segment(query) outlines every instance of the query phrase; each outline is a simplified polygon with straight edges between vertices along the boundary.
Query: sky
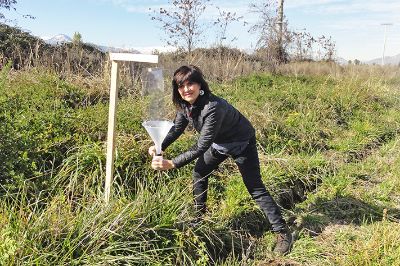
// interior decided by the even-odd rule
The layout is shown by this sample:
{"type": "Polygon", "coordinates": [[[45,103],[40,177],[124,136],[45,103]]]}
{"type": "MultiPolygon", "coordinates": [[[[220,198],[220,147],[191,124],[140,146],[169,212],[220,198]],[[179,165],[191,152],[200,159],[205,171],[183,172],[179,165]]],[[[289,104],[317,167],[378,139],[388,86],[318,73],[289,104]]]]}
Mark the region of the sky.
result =
{"type": "MultiPolygon", "coordinates": [[[[9,25],[17,26],[36,36],[47,38],[60,34],[65,34],[72,37],[76,31],[81,34],[83,41],[102,45],[126,48],[151,49],[165,47],[165,35],[159,24],[152,20],[149,8],[156,10],[162,7],[167,8],[171,7],[171,1],[167,0],[17,0],[16,11],[9,12],[5,10],[1,10],[7,18],[12,20],[9,25]],[[23,14],[33,15],[35,19],[23,18],[23,14]]],[[[385,57],[400,54],[400,0],[285,0],[284,11],[288,21],[290,29],[297,31],[305,30],[315,37],[324,35],[332,37],[336,44],[337,56],[349,60],[357,59],[363,61],[382,57],[384,51],[385,57]],[[384,27],[383,23],[392,23],[384,27]]],[[[212,20],[216,19],[218,12],[216,6],[223,10],[234,12],[241,17],[249,24],[243,27],[243,23],[232,23],[228,29],[229,37],[238,36],[238,39],[228,43],[232,47],[249,50],[256,48],[258,34],[248,32],[249,27],[255,24],[259,19],[256,14],[249,12],[249,3],[262,3],[262,0],[209,0],[213,4],[208,7],[203,15],[203,25],[211,25],[212,20]]],[[[216,38],[208,26],[202,39],[202,48],[216,43],[216,38]]]]}

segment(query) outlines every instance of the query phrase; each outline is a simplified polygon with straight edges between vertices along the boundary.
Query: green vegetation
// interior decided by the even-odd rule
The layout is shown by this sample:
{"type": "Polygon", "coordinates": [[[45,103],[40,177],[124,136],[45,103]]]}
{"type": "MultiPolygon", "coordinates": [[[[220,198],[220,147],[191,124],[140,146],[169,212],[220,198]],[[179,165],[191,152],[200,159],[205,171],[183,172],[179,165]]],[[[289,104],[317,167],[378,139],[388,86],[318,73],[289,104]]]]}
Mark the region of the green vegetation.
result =
{"type": "MultiPolygon", "coordinates": [[[[365,79],[348,77],[254,74],[226,82],[210,82],[214,93],[224,97],[245,114],[256,127],[264,181],[281,206],[297,237],[292,252],[285,257],[278,257],[270,252],[275,240],[261,212],[250,198],[232,161],[228,160],[211,179],[208,214],[204,223],[196,228],[189,227],[192,217],[191,176],[192,166],[163,173],[152,171],[146,151],[151,142],[141,125],[144,103],[139,96],[121,96],[118,108],[118,130],[115,180],[110,205],[104,206],[102,193],[105,174],[105,145],[108,113],[107,96],[103,89],[79,80],[65,79],[48,71],[33,69],[16,72],[9,65],[0,71],[0,265],[7,265],[210,265],[400,265],[399,223],[400,173],[400,125],[398,79],[385,82],[372,77],[365,79]]],[[[169,149],[167,156],[174,156],[191,144],[196,137],[189,131],[169,149]]]]}

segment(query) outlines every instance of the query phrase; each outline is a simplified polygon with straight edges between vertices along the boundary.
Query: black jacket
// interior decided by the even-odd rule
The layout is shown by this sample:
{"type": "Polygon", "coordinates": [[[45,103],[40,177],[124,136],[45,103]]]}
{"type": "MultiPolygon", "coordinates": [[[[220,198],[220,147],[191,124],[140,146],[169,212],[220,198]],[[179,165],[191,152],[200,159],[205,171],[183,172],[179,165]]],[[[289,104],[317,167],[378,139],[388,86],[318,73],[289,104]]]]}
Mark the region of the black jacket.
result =
{"type": "Polygon", "coordinates": [[[200,135],[196,144],[189,150],[172,159],[173,162],[177,168],[182,167],[200,156],[214,143],[221,144],[226,143],[247,141],[255,135],[255,130],[249,121],[237,110],[225,100],[214,95],[210,94],[209,96],[200,96],[190,108],[185,107],[178,111],[174,120],[174,125],[169,132],[162,144],[162,150],[164,150],[182,134],[189,123],[192,122],[193,126],[200,135]]]}

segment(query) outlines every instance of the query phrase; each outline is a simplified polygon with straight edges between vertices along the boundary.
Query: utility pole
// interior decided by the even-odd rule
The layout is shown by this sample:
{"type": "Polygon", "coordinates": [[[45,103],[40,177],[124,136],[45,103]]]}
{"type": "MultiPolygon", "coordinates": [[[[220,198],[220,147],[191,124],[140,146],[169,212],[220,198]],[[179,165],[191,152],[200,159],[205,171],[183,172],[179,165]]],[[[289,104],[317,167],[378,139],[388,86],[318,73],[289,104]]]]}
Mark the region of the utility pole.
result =
{"type": "Polygon", "coordinates": [[[283,8],[284,0],[279,0],[278,15],[278,21],[277,23],[279,27],[279,43],[280,47],[282,45],[283,27],[283,8]]]}
{"type": "Polygon", "coordinates": [[[279,28],[278,29],[278,38],[279,60],[282,61],[283,59],[283,20],[284,15],[283,10],[284,0],[279,0],[278,3],[278,21],[277,23],[279,28]]]}
{"type": "Polygon", "coordinates": [[[387,26],[390,26],[394,24],[392,23],[383,23],[380,25],[384,26],[384,40],[383,47],[382,62],[381,61],[382,66],[384,66],[385,56],[386,43],[387,37],[387,26]]]}

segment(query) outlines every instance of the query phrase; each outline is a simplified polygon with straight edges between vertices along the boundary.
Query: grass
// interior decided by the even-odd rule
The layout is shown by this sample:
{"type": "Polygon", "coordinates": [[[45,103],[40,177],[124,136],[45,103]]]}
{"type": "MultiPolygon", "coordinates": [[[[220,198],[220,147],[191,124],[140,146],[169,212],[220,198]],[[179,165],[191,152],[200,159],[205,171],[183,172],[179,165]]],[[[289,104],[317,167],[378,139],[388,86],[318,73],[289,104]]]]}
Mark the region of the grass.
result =
{"type": "MultiPolygon", "coordinates": [[[[229,101],[248,117],[256,127],[263,179],[268,189],[280,205],[297,238],[291,253],[283,258],[272,253],[274,238],[262,213],[250,198],[232,160],[226,160],[210,179],[209,211],[203,224],[195,228],[188,226],[192,217],[191,173],[193,165],[159,174],[150,168],[150,158],[145,154],[150,141],[140,123],[146,111],[146,101],[139,100],[138,93],[122,96],[119,103],[117,149],[112,197],[108,207],[102,201],[108,107],[103,86],[97,90],[81,80],[63,79],[49,72],[33,70],[18,72],[5,68],[0,72],[0,149],[1,153],[0,250],[0,264],[5,265],[299,265],[395,265],[400,264],[398,222],[400,218],[399,203],[400,194],[398,177],[400,173],[399,96],[396,79],[382,80],[375,76],[368,78],[354,76],[354,69],[344,70],[337,76],[256,74],[221,83],[211,83],[212,90],[229,101]]],[[[190,147],[196,138],[190,131],[170,147],[166,156],[171,157],[190,147]]]]}

